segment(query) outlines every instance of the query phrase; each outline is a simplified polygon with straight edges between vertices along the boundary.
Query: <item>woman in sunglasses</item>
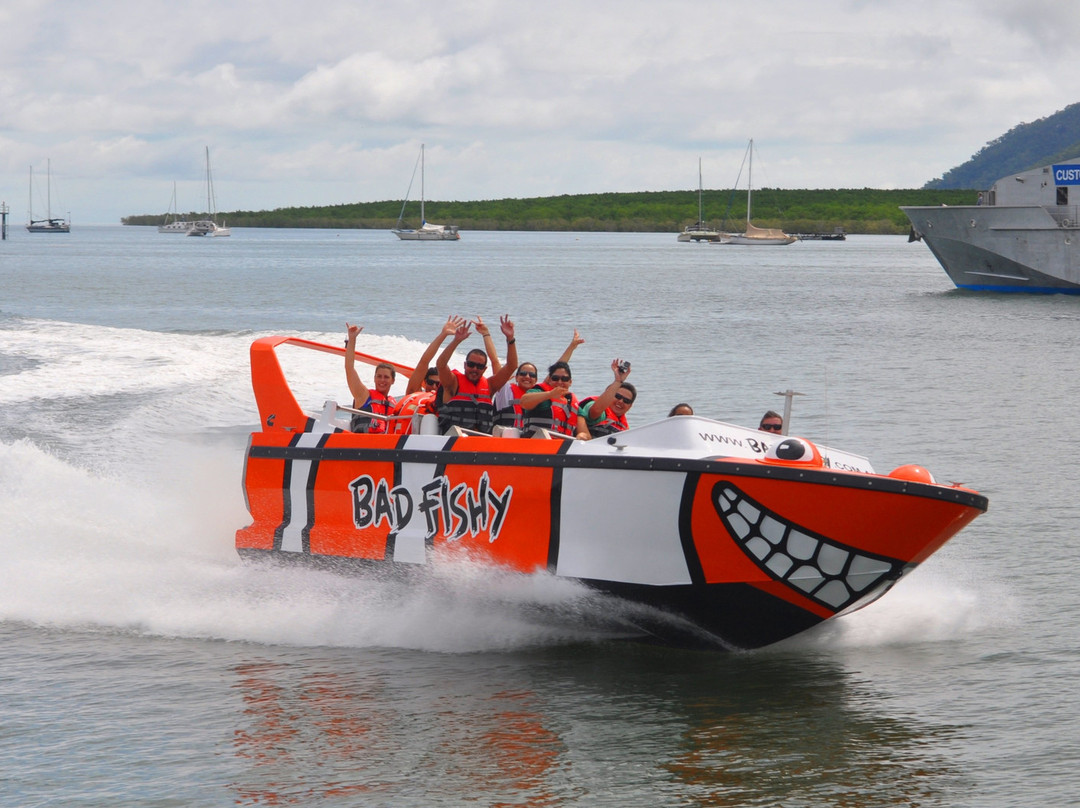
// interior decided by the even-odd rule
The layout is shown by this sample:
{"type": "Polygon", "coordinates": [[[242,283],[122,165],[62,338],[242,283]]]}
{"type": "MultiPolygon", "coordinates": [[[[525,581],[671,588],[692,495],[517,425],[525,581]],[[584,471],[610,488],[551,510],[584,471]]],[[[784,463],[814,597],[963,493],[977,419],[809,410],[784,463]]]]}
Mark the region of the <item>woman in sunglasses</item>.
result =
{"type": "Polygon", "coordinates": [[[629,362],[624,363],[619,359],[614,359],[611,366],[615,378],[600,395],[583,400],[577,423],[576,436],[582,439],[588,439],[605,436],[629,428],[626,415],[636,399],[636,388],[626,380],[630,372],[629,362]]]}
{"type": "Polygon", "coordinates": [[[569,388],[572,382],[572,377],[569,365],[563,361],[558,361],[549,367],[547,379],[522,396],[521,406],[524,411],[524,429],[529,430],[541,428],[570,437],[574,437],[576,430],[579,402],[569,388]]]}
{"type": "MultiPolygon", "coordinates": [[[[527,361],[518,367],[514,379],[499,390],[494,397],[494,403],[496,410],[496,425],[520,429],[524,428],[524,411],[520,404],[524,394],[537,385],[538,373],[536,365],[527,361]]],[[[559,362],[568,363],[574,351],[584,340],[575,328],[571,341],[560,357],[559,362]]],[[[499,370],[500,366],[497,356],[488,354],[494,371],[499,370]]]]}

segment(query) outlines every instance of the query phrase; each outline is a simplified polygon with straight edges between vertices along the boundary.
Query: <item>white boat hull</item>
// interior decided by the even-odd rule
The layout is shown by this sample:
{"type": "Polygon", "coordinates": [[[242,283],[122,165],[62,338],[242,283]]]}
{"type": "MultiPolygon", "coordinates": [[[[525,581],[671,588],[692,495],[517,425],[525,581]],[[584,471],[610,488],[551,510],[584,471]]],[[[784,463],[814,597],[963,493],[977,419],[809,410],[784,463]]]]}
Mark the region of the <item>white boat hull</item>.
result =
{"type": "Polygon", "coordinates": [[[425,226],[418,230],[411,230],[401,229],[393,231],[400,240],[433,241],[456,241],[461,239],[457,227],[433,226],[425,226]]]}

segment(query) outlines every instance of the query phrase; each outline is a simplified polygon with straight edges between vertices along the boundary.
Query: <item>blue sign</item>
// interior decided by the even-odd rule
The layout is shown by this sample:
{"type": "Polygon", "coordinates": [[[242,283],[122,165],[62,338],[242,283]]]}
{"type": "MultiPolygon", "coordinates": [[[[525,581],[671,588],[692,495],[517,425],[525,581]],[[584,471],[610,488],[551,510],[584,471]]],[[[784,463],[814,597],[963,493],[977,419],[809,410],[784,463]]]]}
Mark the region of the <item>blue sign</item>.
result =
{"type": "Polygon", "coordinates": [[[1061,164],[1052,166],[1055,185],[1080,185],[1080,164],[1061,164]]]}

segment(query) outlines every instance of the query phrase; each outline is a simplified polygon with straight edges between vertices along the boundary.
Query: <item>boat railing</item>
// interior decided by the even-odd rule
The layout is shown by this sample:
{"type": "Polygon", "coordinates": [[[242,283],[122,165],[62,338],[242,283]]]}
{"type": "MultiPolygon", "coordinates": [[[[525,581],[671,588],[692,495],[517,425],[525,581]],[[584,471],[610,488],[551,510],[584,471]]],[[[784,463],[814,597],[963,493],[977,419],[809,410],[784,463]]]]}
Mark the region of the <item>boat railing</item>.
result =
{"type": "MultiPolygon", "coordinates": [[[[320,423],[346,431],[351,431],[351,419],[353,415],[362,415],[373,420],[381,421],[387,424],[387,431],[392,431],[391,426],[394,422],[407,421],[414,421],[415,414],[403,415],[387,415],[357,408],[342,405],[332,400],[326,400],[321,415],[316,420],[320,423]],[[345,418],[338,417],[345,413],[345,418]]],[[[414,427],[419,426],[414,422],[414,427]]]]}

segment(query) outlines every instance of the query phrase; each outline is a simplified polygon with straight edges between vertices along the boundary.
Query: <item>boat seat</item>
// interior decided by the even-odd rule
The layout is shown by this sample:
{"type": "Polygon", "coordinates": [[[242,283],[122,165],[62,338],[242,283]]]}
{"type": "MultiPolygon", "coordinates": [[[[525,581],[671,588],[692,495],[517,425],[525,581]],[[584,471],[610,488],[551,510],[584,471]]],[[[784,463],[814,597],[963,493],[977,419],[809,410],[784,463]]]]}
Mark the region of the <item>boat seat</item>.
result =
{"type": "Polygon", "coordinates": [[[319,416],[315,421],[317,425],[322,428],[313,431],[350,431],[349,416],[340,417],[341,409],[337,402],[333,400],[326,400],[319,416]]]}
{"type": "Polygon", "coordinates": [[[438,422],[438,416],[431,413],[418,413],[413,416],[412,429],[412,434],[435,435],[439,435],[438,422]]]}
{"type": "Polygon", "coordinates": [[[521,437],[521,432],[520,428],[495,425],[493,428],[492,436],[508,438],[517,438],[521,437]]]}
{"type": "Polygon", "coordinates": [[[454,425],[449,428],[444,434],[447,436],[461,437],[472,436],[491,437],[486,433],[467,429],[454,425]]]}

